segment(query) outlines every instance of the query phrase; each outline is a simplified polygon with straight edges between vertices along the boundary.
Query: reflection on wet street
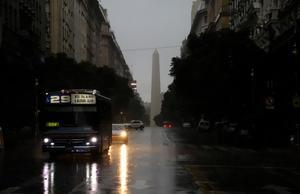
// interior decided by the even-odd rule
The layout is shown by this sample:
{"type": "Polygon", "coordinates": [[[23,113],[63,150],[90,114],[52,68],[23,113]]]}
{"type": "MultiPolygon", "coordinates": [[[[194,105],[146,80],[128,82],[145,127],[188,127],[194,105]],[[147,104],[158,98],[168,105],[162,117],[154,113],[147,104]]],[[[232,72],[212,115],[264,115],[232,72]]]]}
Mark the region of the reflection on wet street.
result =
{"type": "Polygon", "coordinates": [[[54,168],[54,164],[53,162],[51,163],[45,163],[43,167],[43,184],[44,194],[49,194],[54,192],[54,174],[55,170],[54,168]]]}
{"type": "Polygon", "coordinates": [[[41,153],[40,147],[24,147],[12,150],[7,150],[0,155],[0,194],[75,194],[179,194],[209,193],[236,194],[286,193],[298,194],[300,190],[299,183],[300,178],[299,161],[291,152],[276,150],[263,151],[217,146],[205,146],[197,147],[186,142],[176,135],[175,129],[145,128],[144,131],[129,131],[129,140],[128,144],[113,143],[109,150],[99,158],[92,157],[88,154],[67,154],[59,156],[51,160],[48,155],[41,153]]]}
{"type": "MultiPolygon", "coordinates": [[[[100,159],[94,160],[88,155],[75,155],[60,156],[54,161],[44,163],[42,171],[43,179],[43,193],[45,194],[58,193],[62,191],[70,193],[117,193],[124,194],[129,193],[127,181],[128,175],[128,147],[124,144],[117,144],[111,146],[107,153],[100,159]],[[76,179],[82,177],[82,181],[76,185],[69,191],[65,188],[61,187],[67,182],[69,182],[72,178],[76,179]],[[70,176],[74,173],[74,177],[70,176]],[[64,182],[60,182],[61,179],[64,182]]],[[[73,183],[75,182],[70,182],[70,187],[73,183]]]]}
{"type": "Polygon", "coordinates": [[[120,163],[119,170],[120,174],[119,174],[121,186],[120,184],[120,193],[123,194],[127,193],[128,188],[127,187],[127,167],[128,169],[127,160],[127,146],[123,144],[121,147],[120,154],[120,163]]]}
{"type": "Polygon", "coordinates": [[[50,159],[47,154],[42,154],[39,149],[32,152],[39,154],[28,157],[29,153],[21,152],[19,156],[19,161],[24,160],[23,165],[16,161],[13,154],[5,154],[0,164],[4,170],[0,172],[0,193],[41,193],[45,194],[60,193],[89,193],[93,194],[100,193],[108,194],[113,193],[123,194],[140,193],[153,193],[172,194],[186,189],[182,187],[176,189],[176,158],[174,154],[175,146],[171,145],[163,129],[159,128],[147,128],[143,131],[129,131],[129,144],[124,144],[114,143],[106,153],[100,158],[94,158],[87,154],[80,154],[76,155],[68,154],[59,156],[54,159],[50,159]]]}

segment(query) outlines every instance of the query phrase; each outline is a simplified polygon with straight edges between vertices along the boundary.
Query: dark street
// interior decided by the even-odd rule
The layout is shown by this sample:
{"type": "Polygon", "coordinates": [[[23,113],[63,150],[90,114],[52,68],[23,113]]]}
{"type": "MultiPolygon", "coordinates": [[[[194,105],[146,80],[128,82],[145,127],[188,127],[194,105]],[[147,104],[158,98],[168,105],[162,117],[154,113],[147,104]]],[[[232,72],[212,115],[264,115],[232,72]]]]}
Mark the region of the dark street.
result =
{"type": "Polygon", "coordinates": [[[43,155],[39,149],[34,150],[26,149],[20,149],[18,153],[14,150],[8,150],[1,160],[1,182],[0,187],[1,193],[142,193],[159,193],[163,194],[170,193],[195,193],[196,190],[190,177],[181,165],[176,165],[176,147],[167,137],[163,128],[145,128],[143,132],[137,131],[129,131],[129,145],[115,143],[111,147],[108,153],[103,155],[99,160],[93,159],[88,155],[81,154],[75,155],[63,155],[50,160],[46,154],[43,155]],[[7,152],[12,151],[13,155],[7,152]]]}
{"type": "Polygon", "coordinates": [[[300,194],[300,0],[125,0],[0,0],[0,180],[0,194],[217,194],[300,194]]]}
{"type": "Polygon", "coordinates": [[[94,159],[84,154],[70,155],[62,155],[50,160],[47,154],[42,154],[39,147],[33,149],[29,147],[9,149],[1,155],[1,194],[8,193],[142,193],[159,193],[163,194],[182,193],[226,193],[230,194],[241,193],[300,193],[299,183],[300,179],[299,155],[295,156],[295,151],[270,149],[258,150],[229,147],[201,145],[199,149],[178,135],[179,129],[146,128],[142,131],[129,131],[129,145],[116,143],[112,145],[108,153],[104,154],[101,159],[94,159]],[[17,149],[19,154],[10,154],[16,153],[17,149]]]}

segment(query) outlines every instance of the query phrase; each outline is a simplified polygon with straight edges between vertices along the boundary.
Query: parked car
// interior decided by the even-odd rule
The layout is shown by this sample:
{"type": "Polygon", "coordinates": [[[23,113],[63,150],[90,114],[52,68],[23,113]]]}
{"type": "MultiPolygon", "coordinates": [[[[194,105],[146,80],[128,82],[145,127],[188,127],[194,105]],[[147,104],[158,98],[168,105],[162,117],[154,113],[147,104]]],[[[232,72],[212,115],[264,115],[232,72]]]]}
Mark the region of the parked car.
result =
{"type": "Polygon", "coordinates": [[[138,129],[143,130],[144,128],[144,123],[140,120],[132,120],[130,123],[129,128],[132,128],[138,130],[138,129]]]}
{"type": "Polygon", "coordinates": [[[126,126],[123,124],[112,124],[112,140],[115,142],[122,142],[127,144],[128,142],[128,135],[126,126]]]}
{"type": "Polygon", "coordinates": [[[198,124],[198,130],[201,131],[208,131],[210,128],[210,122],[207,120],[201,119],[198,124]]]}

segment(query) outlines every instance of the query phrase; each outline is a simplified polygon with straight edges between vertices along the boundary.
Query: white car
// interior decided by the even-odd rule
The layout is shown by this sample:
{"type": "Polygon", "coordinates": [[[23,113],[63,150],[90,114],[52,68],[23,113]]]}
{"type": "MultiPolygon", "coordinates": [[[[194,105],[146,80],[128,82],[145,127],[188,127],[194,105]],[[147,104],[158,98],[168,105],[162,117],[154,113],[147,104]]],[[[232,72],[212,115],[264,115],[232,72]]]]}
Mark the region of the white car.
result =
{"type": "Polygon", "coordinates": [[[138,130],[138,129],[143,130],[144,128],[144,123],[142,121],[138,120],[132,120],[129,126],[131,128],[138,130]]]}

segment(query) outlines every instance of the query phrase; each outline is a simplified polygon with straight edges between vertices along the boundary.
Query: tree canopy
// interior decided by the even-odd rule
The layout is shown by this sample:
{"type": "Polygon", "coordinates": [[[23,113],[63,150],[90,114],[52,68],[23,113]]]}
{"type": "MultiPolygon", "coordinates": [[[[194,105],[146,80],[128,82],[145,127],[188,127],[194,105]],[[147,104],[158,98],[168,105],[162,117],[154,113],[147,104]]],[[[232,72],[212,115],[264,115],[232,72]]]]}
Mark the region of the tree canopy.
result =
{"type": "Polygon", "coordinates": [[[264,53],[251,41],[245,33],[237,33],[225,30],[211,33],[206,33],[198,37],[192,34],[188,37],[187,46],[188,53],[186,57],[179,57],[173,58],[170,71],[170,75],[174,77],[174,81],[169,87],[168,93],[166,92],[162,106],[162,114],[165,119],[180,118],[198,119],[203,115],[216,119],[224,117],[237,117],[251,105],[251,86],[252,82],[251,71],[261,64],[261,58],[264,53]]]}
{"type": "Polygon", "coordinates": [[[112,99],[113,113],[115,122],[120,122],[120,112],[126,114],[126,120],[134,119],[145,114],[145,110],[143,105],[141,99],[137,97],[138,95],[133,92],[129,85],[129,80],[116,74],[114,70],[106,66],[100,68],[90,63],[86,62],[77,63],[72,59],[67,57],[63,54],[58,54],[47,59],[45,64],[42,65],[40,71],[40,85],[43,90],[59,90],[63,88],[67,89],[78,88],[97,89],[103,95],[112,99]]]}

